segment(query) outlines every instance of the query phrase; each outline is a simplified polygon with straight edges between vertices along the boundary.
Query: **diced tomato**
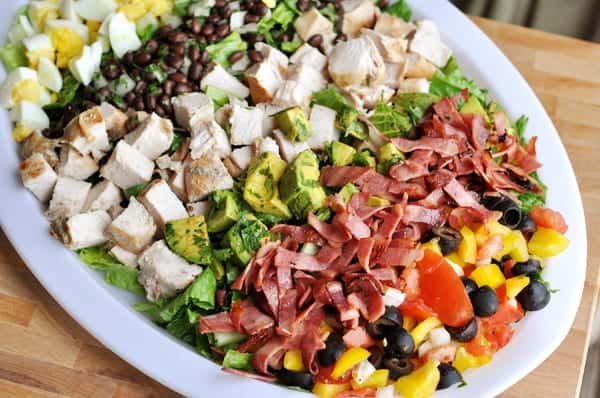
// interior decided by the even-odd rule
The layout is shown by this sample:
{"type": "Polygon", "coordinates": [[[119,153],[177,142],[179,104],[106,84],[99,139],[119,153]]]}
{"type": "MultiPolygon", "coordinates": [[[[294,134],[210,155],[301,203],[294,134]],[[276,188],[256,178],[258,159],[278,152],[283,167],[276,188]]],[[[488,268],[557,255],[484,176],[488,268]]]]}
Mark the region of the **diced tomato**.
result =
{"type": "Polygon", "coordinates": [[[432,251],[426,249],[423,259],[416,264],[420,272],[420,278],[419,282],[420,290],[420,297],[426,305],[430,307],[437,314],[439,319],[445,324],[454,327],[459,327],[463,326],[473,318],[474,314],[472,305],[461,280],[453,269],[442,256],[432,251]]]}
{"type": "Polygon", "coordinates": [[[516,264],[516,261],[512,259],[510,259],[503,262],[503,264],[504,274],[507,279],[512,277],[513,275],[511,269],[512,271],[512,267],[516,264]]]}
{"type": "Polygon", "coordinates": [[[524,316],[524,312],[520,304],[516,300],[510,302],[506,301],[500,305],[497,312],[492,316],[484,319],[483,322],[484,324],[493,325],[506,325],[521,320],[524,316]],[[511,304],[516,302],[516,305],[511,304]]]}
{"type": "Polygon", "coordinates": [[[496,343],[493,341],[488,341],[483,330],[483,326],[480,320],[478,320],[478,332],[475,338],[465,344],[465,348],[469,354],[476,356],[491,355],[496,351],[496,343]]]}
{"type": "Polygon", "coordinates": [[[506,302],[507,301],[506,284],[507,283],[503,283],[503,284],[497,287],[496,289],[496,293],[498,297],[499,303],[502,304],[506,302]]]}
{"type": "Polygon", "coordinates": [[[533,220],[537,226],[547,228],[553,229],[563,234],[568,230],[568,226],[561,213],[548,208],[538,207],[540,206],[535,206],[530,210],[530,215],[533,220]]]}
{"type": "Polygon", "coordinates": [[[398,283],[398,288],[406,294],[406,298],[409,300],[416,298],[419,294],[419,272],[416,268],[412,267],[405,267],[400,276],[398,283]]]}
{"type": "Polygon", "coordinates": [[[497,350],[501,349],[508,344],[512,337],[514,333],[514,331],[510,325],[504,324],[498,324],[494,325],[487,325],[484,329],[484,333],[487,340],[495,346],[497,350]]]}
{"type": "Polygon", "coordinates": [[[344,391],[342,392],[337,394],[334,398],[375,398],[376,396],[376,390],[372,388],[363,388],[365,389],[353,390],[344,391]]]}
{"type": "Polygon", "coordinates": [[[465,265],[463,268],[464,275],[468,277],[473,271],[474,271],[475,267],[474,265],[465,265]]]}
{"type": "Polygon", "coordinates": [[[335,364],[328,367],[321,367],[314,380],[319,383],[330,384],[342,384],[347,383],[351,380],[352,376],[352,370],[347,371],[344,375],[337,379],[331,378],[331,374],[335,365],[335,364]]]}
{"type": "Polygon", "coordinates": [[[399,308],[403,316],[407,317],[411,317],[419,322],[429,317],[438,315],[420,299],[415,300],[405,301],[401,304],[399,308]]]}

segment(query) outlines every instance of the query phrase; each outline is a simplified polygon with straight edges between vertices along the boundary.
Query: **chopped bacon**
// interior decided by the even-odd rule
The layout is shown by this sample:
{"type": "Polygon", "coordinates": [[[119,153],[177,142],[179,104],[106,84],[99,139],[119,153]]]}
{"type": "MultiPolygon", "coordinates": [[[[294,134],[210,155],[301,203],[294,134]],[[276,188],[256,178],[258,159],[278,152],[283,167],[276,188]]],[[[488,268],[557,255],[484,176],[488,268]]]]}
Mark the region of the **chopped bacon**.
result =
{"type": "Polygon", "coordinates": [[[308,213],[308,224],[312,226],[317,232],[331,244],[335,244],[339,245],[348,241],[351,237],[350,233],[344,229],[338,228],[335,226],[322,221],[318,218],[312,213],[308,213]]]}
{"type": "Polygon", "coordinates": [[[452,344],[448,344],[441,346],[435,347],[429,350],[424,354],[423,359],[425,361],[432,360],[438,362],[448,363],[453,361],[456,353],[456,346],[452,344]]]}
{"type": "Polygon", "coordinates": [[[476,200],[474,196],[467,191],[465,189],[455,178],[444,187],[444,191],[456,202],[458,206],[470,208],[479,214],[480,220],[485,221],[494,217],[494,212],[487,209],[476,200]]]}
{"type": "Polygon", "coordinates": [[[270,375],[269,368],[270,367],[274,369],[280,369],[286,349],[286,338],[279,336],[275,336],[259,349],[254,355],[252,359],[252,364],[256,370],[263,374],[270,375]]]}
{"type": "Polygon", "coordinates": [[[431,209],[422,206],[414,205],[407,205],[405,209],[402,221],[406,224],[417,223],[423,223],[432,226],[439,226],[443,225],[447,218],[447,212],[446,208],[431,209]]]}
{"type": "Polygon", "coordinates": [[[268,267],[272,261],[276,250],[280,243],[278,242],[267,242],[260,248],[252,260],[246,267],[243,273],[239,275],[235,282],[231,285],[231,289],[243,291],[247,293],[249,290],[250,283],[253,282],[256,275],[261,267],[268,267]]]}
{"type": "MultiPolygon", "coordinates": [[[[419,150],[414,151],[409,158],[404,161],[392,166],[389,171],[391,177],[399,181],[407,181],[419,177],[429,175],[429,165],[431,161],[433,152],[432,150],[419,150]]],[[[434,139],[433,137],[428,139],[434,139]]]]}
{"type": "Polygon", "coordinates": [[[367,348],[373,346],[375,343],[371,337],[366,331],[364,327],[357,327],[346,332],[343,336],[343,340],[347,347],[360,347],[367,348]]]}
{"type": "Polygon", "coordinates": [[[327,187],[336,187],[355,182],[372,169],[368,167],[348,166],[326,166],[321,169],[321,175],[320,180],[321,184],[327,187]]]}
{"type": "Polygon", "coordinates": [[[408,182],[400,181],[393,180],[390,184],[388,189],[391,194],[398,196],[406,194],[410,200],[418,200],[423,198],[427,196],[428,192],[426,188],[423,184],[416,183],[416,179],[412,182],[408,182]]]}
{"type": "Polygon", "coordinates": [[[222,332],[227,333],[237,331],[233,324],[229,312],[221,312],[213,315],[202,316],[198,318],[199,330],[201,334],[209,333],[222,332]]]}
{"type": "Polygon", "coordinates": [[[289,289],[283,293],[280,299],[278,314],[278,326],[276,330],[278,334],[286,336],[291,336],[293,331],[293,324],[296,319],[296,309],[297,291],[294,289],[289,289]]]}
{"type": "Polygon", "coordinates": [[[494,127],[498,135],[505,135],[506,133],[506,129],[507,123],[508,125],[505,115],[501,112],[497,112],[493,114],[494,127]]]}
{"type": "Polygon", "coordinates": [[[397,205],[393,206],[390,212],[386,212],[383,221],[383,223],[374,236],[378,240],[390,240],[394,232],[398,227],[403,218],[405,209],[402,205],[397,205]]]}
{"type": "Polygon", "coordinates": [[[488,139],[490,133],[485,126],[486,123],[483,116],[478,114],[471,114],[467,115],[463,115],[463,120],[469,125],[470,129],[470,134],[469,138],[474,148],[479,150],[484,148],[488,139]]]}
{"type": "Polygon", "coordinates": [[[383,253],[376,258],[375,262],[380,265],[385,266],[409,266],[423,257],[423,250],[420,248],[414,248],[411,241],[400,239],[394,239],[383,253]]]}
{"type": "Polygon", "coordinates": [[[302,243],[314,243],[318,245],[322,245],[325,244],[325,240],[312,228],[309,226],[299,226],[283,224],[279,224],[272,227],[270,231],[272,233],[277,233],[288,237],[297,242],[302,243]]]}
{"type": "Polygon", "coordinates": [[[392,138],[391,141],[401,152],[411,152],[419,149],[428,151],[432,151],[444,156],[456,156],[459,152],[459,145],[455,140],[446,138],[425,137],[415,140],[411,140],[397,137],[399,138],[392,138]]]}
{"type": "Polygon", "coordinates": [[[283,290],[291,289],[293,286],[291,267],[287,266],[279,266],[276,272],[278,289],[281,296],[283,290]]]}
{"type": "Polygon", "coordinates": [[[260,347],[261,347],[269,340],[273,337],[274,333],[274,328],[267,328],[251,336],[243,342],[238,346],[237,351],[244,353],[245,352],[251,352],[256,351],[260,347]]]}
{"type": "Polygon", "coordinates": [[[269,311],[273,317],[277,317],[278,313],[279,303],[279,290],[277,284],[274,279],[268,279],[262,282],[262,292],[269,310],[269,311]]]}
{"type": "Polygon", "coordinates": [[[357,216],[344,211],[335,215],[333,223],[341,226],[356,239],[366,238],[371,236],[371,231],[368,225],[367,225],[357,216]]]}
{"type": "Polygon", "coordinates": [[[232,306],[230,315],[232,323],[236,330],[251,335],[258,333],[262,330],[273,326],[274,322],[273,318],[263,313],[253,304],[248,300],[240,301],[235,302],[232,306]]]}
{"type": "Polygon", "coordinates": [[[303,359],[303,363],[307,365],[309,372],[313,374],[317,374],[319,370],[319,366],[316,360],[317,352],[325,348],[324,338],[322,338],[316,330],[308,330],[302,339],[300,345],[303,359]]]}
{"type": "Polygon", "coordinates": [[[364,319],[368,321],[374,321],[381,317],[385,311],[385,305],[383,301],[383,288],[380,282],[374,279],[371,275],[367,274],[355,279],[349,283],[349,290],[353,291],[348,296],[348,301],[351,305],[359,310],[364,319]]]}
{"type": "Polygon", "coordinates": [[[364,238],[359,240],[357,251],[357,255],[359,263],[364,270],[368,272],[370,269],[371,257],[375,243],[375,238],[364,238]]]}
{"type": "Polygon", "coordinates": [[[319,251],[316,255],[316,260],[323,264],[330,264],[337,259],[341,255],[342,251],[340,247],[336,247],[328,245],[324,245],[319,251]]]}
{"type": "Polygon", "coordinates": [[[390,282],[392,286],[396,283],[397,277],[396,271],[394,268],[386,267],[382,267],[378,268],[370,269],[369,272],[373,277],[380,281],[390,282]]]}
{"type": "Polygon", "coordinates": [[[456,177],[456,173],[453,172],[446,169],[439,169],[426,176],[425,179],[428,189],[426,192],[434,191],[435,190],[441,188],[447,184],[456,177]]]}
{"type": "Polygon", "coordinates": [[[433,190],[424,198],[415,203],[419,205],[428,208],[439,208],[447,203],[443,189],[439,188],[433,190]]]}
{"type": "Polygon", "coordinates": [[[339,256],[331,265],[331,269],[337,272],[342,272],[346,271],[349,265],[356,254],[358,247],[358,243],[355,239],[343,245],[342,250],[341,256],[339,256]]]}
{"type": "Polygon", "coordinates": [[[326,288],[332,303],[334,304],[340,313],[340,321],[346,321],[352,319],[358,318],[359,314],[356,309],[349,304],[344,294],[342,284],[338,281],[331,281],[326,284],[326,288]]]}
{"type": "Polygon", "coordinates": [[[503,243],[502,236],[498,234],[494,234],[487,239],[484,244],[480,246],[477,252],[477,260],[483,260],[490,259],[503,249],[503,243]]]}
{"type": "Polygon", "coordinates": [[[366,220],[370,218],[376,213],[386,207],[373,207],[368,205],[368,200],[371,195],[365,192],[360,192],[353,195],[349,202],[348,207],[349,211],[355,214],[363,220],[366,220]]]}
{"type": "Polygon", "coordinates": [[[305,253],[295,252],[286,249],[282,247],[279,247],[276,253],[274,263],[276,267],[293,267],[291,268],[307,271],[322,271],[328,268],[328,264],[321,263],[317,260],[316,256],[305,253]]]}

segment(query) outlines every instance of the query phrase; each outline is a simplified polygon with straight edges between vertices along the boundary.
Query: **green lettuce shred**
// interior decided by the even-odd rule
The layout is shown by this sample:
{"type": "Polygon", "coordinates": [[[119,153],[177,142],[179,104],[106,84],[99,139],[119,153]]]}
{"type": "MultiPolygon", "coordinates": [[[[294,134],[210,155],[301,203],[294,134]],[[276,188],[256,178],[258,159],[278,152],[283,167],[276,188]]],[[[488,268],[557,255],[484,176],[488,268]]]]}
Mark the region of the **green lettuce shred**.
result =
{"type": "Polygon", "coordinates": [[[403,19],[404,21],[409,22],[412,16],[412,11],[408,5],[405,0],[398,0],[393,4],[385,8],[384,12],[395,16],[403,19]]]}
{"type": "Polygon", "coordinates": [[[227,351],[223,360],[223,367],[243,370],[247,370],[251,369],[251,362],[253,354],[249,353],[242,353],[231,349],[227,351]]]}
{"type": "Polygon", "coordinates": [[[0,58],[5,68],[7,73],[8,73],[19,67],[27,66],[27,59],[24,50],[22,46],[18,46],[12,43],[7,43],[4,47],[0,48],[0,58]]]}
{"type": "Polygon", "coordinates": [[[208,53],[211,60],[226,68],[230,66],[229,57],[234,53],[238,51],[246,51],[249,45],[244,40],[243,41],[239,32],[233,32],[222,40],[206,47],[208,53]]]}
{"type": "Polygon", "coordinates": [[[144,294],[145,290],[138,280],[139,271],[137,269],[128,267],[124,265],[108,253],[108,250],[102,246],[96,246],[79,250],[78,254],[81,260],[92,268],[104,272],[104,278],[106,282],[113,285],[137,294],[144,294]]]}
{"type": "Polygon", "coordinates": [[[296,6],[296,0],[286,0],[284,1],[280,1],[274,9],[269,17],[261,19],[257,28],[259,34],[264,35],[266,43],[275,47],[280,48],[280,43],[275,38],[279,32],[286,31],[290,25],[300,13],[296,6]]]}
{"type": "Polygon", "coordinates": [[[431,81],[429,92],[440,97],[446,97],[453,96],[459,93],[464,89],[468,89],[469,93],[477,98],[483,104],[487,104],[487,91],[478,87],[475,82],[466,78],[455,59],[452,57],[443,69],[436,71],[431,81]]]}

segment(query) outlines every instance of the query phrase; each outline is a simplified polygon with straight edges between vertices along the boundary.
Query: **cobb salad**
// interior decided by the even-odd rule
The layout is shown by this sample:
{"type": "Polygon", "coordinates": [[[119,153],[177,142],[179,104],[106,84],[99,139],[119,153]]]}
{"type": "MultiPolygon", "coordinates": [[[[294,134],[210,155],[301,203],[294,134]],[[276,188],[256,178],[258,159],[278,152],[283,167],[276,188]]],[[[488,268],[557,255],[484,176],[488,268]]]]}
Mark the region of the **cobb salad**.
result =
{"type": "Polygon", "coordinates": [[[560,213],[544,207],[547,189],[537,174],[536,137],[526,138],[527,116],[513,120],[476,83],[465,76],[433,20],[414,20],[405,1],[327,0],[47,0],[33,1],[18,12],[0,55],[8,75],[0,87],[0,105],[10,111],[23,160],[19,170],[24,185],[39,200],[53,235],[91,267],[103,271],[106,281],[141,296],[137,309],[228,372],[307,391],[322,397],[426,398],[439,390],[468,384],[469,370],[486,364],[512,339],[515,324],[529,312],[545,308],[554,292],[542,276],[545,260],[567,249],[567,225],[560,213]]]}

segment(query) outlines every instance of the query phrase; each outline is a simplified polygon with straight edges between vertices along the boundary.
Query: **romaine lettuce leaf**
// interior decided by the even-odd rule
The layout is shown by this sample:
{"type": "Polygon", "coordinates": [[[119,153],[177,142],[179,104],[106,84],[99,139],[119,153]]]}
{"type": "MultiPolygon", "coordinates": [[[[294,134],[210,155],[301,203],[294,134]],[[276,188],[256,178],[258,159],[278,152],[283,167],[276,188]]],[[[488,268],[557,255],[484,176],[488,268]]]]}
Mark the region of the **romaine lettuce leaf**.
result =
{"type": "Polygon", "coordinates": [[[228,350],[225,355],[223,362],[223,367],[245,370],[247,370],[251,368],[252,353],[241,353],[235,350],[228,350]]]}
{"type": "Polygon", "coordinates": [[[525,132],[529,119],[527,116],[523,115],[519,117],[515,123],[515,130],[519,139],[521,145],[525,147],[526,141],[525,136],[525,132]]]}
{"type": "Polygon", "coordinates": [[[92,268],[99,270],[104,272],[104,278],[106,282],[137,294],[144,294],[145,290],[138,280],[139,270],[125,266],[109,254],[105,247],[101,246],[80,249],[78,253],[81,260],[92,268]]]}
{"type": "Polygon", "coordinates": [[[25,66],[27,65],[27,58],[25,57],[25,53],[22,46],[18,46],[11,43],[7,43],[4,47],[0,48],[0,58],[5,68],[7,73],[10,72],[18,67],[25,66]]]}
{"type": "Polygon", "coordinates": [[[483,104],[487,104],[487,91],[478,87],[473,81],[466,78],[454,58],[450,58],[446,66],[442,69],[437,71],[432,78],[429,92],[440,97],[444,97],[453,96],[459,93],[465,88],[469,90],[470,95],[475,96],[483,104]]]}
{"type": "Polygon", "coordinates": [[[277,6],[273,9],[271,15],[268,17],[261,19],[257,26],[258,33],[265,36],[266,43],[275,47],[279,47],[280,43],[274,38],[273,32],[286,31],[297,15],[301,15],[296,6],[296,0],[286,0],[278,2],[277,6]]]}
{"type": "Polygon", "coordinates": [[[206,47],[208,53],[211,60],[218,63],[227,69],[230,65],[229,58],[234,52],[241,51],[246,51],[248,47],[247,43],[243,41],[239,33],[240,32],[233,32],[222,40],[206,47]]]}
{"type": "Polygon", "coordinates": [[[405,0],[398,0],[393,4],[385,8],[383,11],[387,13],[403,19],[404,21],[409,22],[412,16],[412,11],[408,5],[405,0]]]}

